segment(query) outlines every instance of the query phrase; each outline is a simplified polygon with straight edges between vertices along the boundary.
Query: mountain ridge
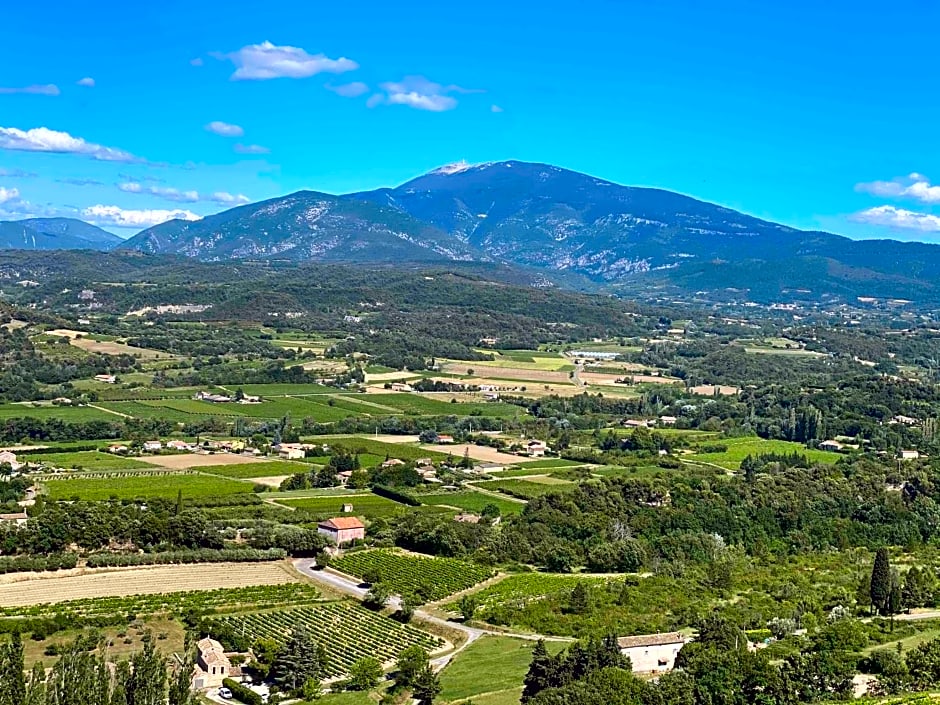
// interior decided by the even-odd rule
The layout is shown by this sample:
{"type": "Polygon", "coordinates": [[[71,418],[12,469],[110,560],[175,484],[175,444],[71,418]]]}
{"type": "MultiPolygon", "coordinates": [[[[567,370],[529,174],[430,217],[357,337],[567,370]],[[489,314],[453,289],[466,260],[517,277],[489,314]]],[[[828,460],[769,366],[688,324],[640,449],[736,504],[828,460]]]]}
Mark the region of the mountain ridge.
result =
{"type": "Polygon", "coordinates": [[[563,273],[618,287],[693,290],[699,281],[709,290],[731,287],[771,295],[766,281],[755,280],[748,272],[770,271],[778,293],[792,287],[777,274],[787,272],[805,288],[806,272],[817,273],[815,293],[822,295],[827,288],[846,296],[863,289],[863,281],[897,291],[909,286],[939,297],[932,282],[940,276],[940,246],[887,240],[860,241],[821,231],[804,231],[663,189],[619,185],[607,180],[545,164],[515,161],[446,165],[391,188],[336,195],[305,191],[235,208],[197,221],[173,221],[142,231],[119,247],[160,254],[180,254],[201,259],[273,258],[300,261],[392,263],[399,261],[472,261],[502,263],[540,270],[548,277],[563,273]]]}
{"type": "Polygon", "coordinates": [[[5,249],[45,250],[76,249],[110,250],[124,242],[121,238],[84,221],[71,218],[31,218],[22,220],[0,221],[0,248],[5,249]]]}

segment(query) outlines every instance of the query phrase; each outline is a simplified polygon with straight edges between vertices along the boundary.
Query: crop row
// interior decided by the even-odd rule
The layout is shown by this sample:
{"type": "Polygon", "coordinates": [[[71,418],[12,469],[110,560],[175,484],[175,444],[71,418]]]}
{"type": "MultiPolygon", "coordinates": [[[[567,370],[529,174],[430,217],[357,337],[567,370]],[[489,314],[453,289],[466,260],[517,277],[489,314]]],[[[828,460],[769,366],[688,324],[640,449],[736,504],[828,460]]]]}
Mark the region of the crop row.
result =
{"type": "MultiPolygon", "coordinates": [[[[571,575],[532,573],[510,575],[474,594],[481,607],[493,607],[509,603],[524,603],[562,592],[568,592],[580,583],[594,587],[598,587],[606,583],[610,579],[595,576],[591,577],[583,577],[571,575]]],[[[457,611],[456,603],[449,603],[446,608],[457,611]]]]}
{"type": "Polygon", "coordinates": [[[131,614],[184,613],[194,610],[210,612],[219,611],[228,611],[241,606],[248,606],[255,609],[313,601],[319,597],[319,591],[313,586],[302,583],[286,583],[275,585],[263,585],[142,595],[77,599],[53,604],[0,608],[0,616],[34,617],[63,613],[83,618],[115,614],[131,614]]]}
{"type": "Polygon", "coordinates": [[[348,553],[330,564],[336,569],[360,578],[379,581],[398,595],[416,595],[427,601],[435,601],[469,588],[489,578],[493,574],[491,569],[459,559],[425,557],[381,549],[348,553]]]}
{"type": "Polygon", "coordinates": [[[356,661],[365,657],[375,658],[384,663],[393,660],[406,648],[416,645],[431,651],[444,643],[439,639],[412,627],[357,606],[336,602],[261,613],[229,615],[214,619],[252,641],[263,638],[283,643],[297,626],[304,626],[316,641],[325,647],[330,657],[324,675],[328,678],[343,676],[356,661]]]}

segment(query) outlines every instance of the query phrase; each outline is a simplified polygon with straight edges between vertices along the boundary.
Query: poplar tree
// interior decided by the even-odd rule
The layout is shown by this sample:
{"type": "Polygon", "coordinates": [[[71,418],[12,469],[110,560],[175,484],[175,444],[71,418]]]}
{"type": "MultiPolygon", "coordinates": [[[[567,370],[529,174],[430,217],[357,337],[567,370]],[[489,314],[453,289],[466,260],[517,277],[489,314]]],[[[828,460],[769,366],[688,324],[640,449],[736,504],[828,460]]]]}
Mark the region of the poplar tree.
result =
{"type": "Polygon", "coordinates": [[[888,551],[883,547],[878,549],[875,557],[871,576],[870,593],[872,604],[883,616],[888,610],[892,583],[892,579],[888,551]]]}

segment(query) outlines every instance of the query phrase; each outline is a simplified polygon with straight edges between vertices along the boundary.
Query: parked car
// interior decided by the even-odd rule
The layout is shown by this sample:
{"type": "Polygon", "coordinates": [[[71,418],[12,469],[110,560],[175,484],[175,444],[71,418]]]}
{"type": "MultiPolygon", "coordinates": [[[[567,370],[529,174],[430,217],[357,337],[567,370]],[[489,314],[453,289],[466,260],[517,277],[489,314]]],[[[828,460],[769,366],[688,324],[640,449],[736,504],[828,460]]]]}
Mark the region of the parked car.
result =
{"type": "Polygon", "coordinates": [[[220,687],[218,693],[219,697],[226,699],[232,699],[233,697],[232,691],[226,687],[220,687]]]}

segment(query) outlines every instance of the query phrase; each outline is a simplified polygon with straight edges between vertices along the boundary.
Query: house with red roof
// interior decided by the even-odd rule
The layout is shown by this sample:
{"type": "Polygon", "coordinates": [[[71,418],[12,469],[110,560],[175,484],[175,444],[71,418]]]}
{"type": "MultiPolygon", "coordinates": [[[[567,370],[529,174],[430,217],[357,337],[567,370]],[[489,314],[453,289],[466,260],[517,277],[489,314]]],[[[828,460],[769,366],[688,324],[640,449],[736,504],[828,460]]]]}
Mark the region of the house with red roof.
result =
{"type": "Polygon", "coordinates": [[[336,545],[341,545],[365,539],[365,526],[357,517],[335,517],[319,523],[318,526],[318,533],[324,536],[336,545]]]}

